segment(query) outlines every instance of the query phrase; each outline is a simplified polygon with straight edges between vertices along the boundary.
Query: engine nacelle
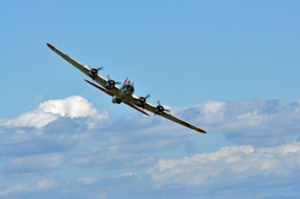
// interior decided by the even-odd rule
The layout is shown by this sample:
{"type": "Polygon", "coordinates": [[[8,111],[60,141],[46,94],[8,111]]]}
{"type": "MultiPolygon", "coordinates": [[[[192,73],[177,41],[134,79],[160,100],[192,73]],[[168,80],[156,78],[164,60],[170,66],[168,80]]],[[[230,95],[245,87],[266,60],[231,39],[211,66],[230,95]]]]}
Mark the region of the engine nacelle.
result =
{"type": "Polygon", "coordinates": [[[140,97],[139,98],[137,102],[137,105],[140,107],[144,107],[144,106],[146,102],[146,98],[142,96],[140,97]]]}
{"type": "Polygon", "coordinates": [[[114,97],[113,96],[112,103],[116,104],[114,103],[119,104],[122,102],[121,100],[114,97]]]}
{"type": "Polygon", "coordinates": [[[96,68],[92,68],[90,71],[91,74],[93,75],[97,75],[98,74],[98,70],[96,68]]]}
{"type": "Polygon", "coordinates": [[[90,74],[88,75],[94,79],[97,74],[98,76],[98,71],[103,69],[105,67],[102,66],[98,68],[91,68],[88,73],[90,74]]]}
{"type": "Polygon", "coordinates": [[[113,80],[108,80],[105,85],[105,88],[108,89],[113,88],[115,85],[115,81],[113,80]]]}
{"type": "Polygon", "coordinates": [[[164,112],[165,109],[164,108],[162,105],[158,105],[155,109],[155,113],[158,114],[162,112],[164,112]]]}
{"type": "Polygon", "coordinates": [[[138,99],[137,103],[139,104],[136,104],[140,107],[144,108],[145,103],[146,105],[147,98],[148,98],[152,95],[149,94],[147,95],[144,97],[145,96],[140,96],[138,99]]]}

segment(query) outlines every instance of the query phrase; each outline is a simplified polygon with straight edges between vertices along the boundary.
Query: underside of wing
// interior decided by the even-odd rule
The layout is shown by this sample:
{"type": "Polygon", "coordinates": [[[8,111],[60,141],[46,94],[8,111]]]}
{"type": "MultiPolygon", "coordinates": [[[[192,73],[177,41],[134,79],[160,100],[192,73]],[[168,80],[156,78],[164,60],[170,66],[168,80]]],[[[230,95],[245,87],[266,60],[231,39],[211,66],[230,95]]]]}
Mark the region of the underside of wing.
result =
{"type": "Polygon", "coordinates": [[[148,116],[149,116],[149,114],[136,106],[130,103],[126,102],[124,102],[124,103],[133,108],[148,116]]]}

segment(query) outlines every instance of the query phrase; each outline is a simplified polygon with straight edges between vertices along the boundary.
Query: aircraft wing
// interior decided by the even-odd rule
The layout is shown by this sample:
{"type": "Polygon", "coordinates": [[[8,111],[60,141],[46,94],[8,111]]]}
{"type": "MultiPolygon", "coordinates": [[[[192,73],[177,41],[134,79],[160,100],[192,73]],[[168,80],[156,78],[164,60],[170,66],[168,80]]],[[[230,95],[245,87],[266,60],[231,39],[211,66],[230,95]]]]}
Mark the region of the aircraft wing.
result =
{"type": "MultiPolygon", "coordinates": [[[[62,52],[56,48],[52,45],[48,43],[47,42],[47,46],[52,50],[59,55],[64,59],[81,71],[86,74],[86,75],[90,77],[89,70],[90,72],[90,68],[87,68],[89,67],[83,65],[77,61],[72,58],[68,55],[62,52]]],[[[106,82],[106,79],[98,75],[95,75],[95,77],[93,79],[98,83],[103,86],[105,86],[106,82]]]]}
{"type": "Polygon", "coordinates": [[[92,85],[102,91],[113,97],[114,95],[112,92],[104,88],[103,88],[100,86],[88,80],[85,80],[86,82],[92,85]]]}
{"type": "Polygon", "coordinates": [[[202,129],[192,125],[174,116],[170,114],[165,112],[160,112],[162,113],[157,114],[165,118],[177,123],[189,128],[201,133],[205,133],[207,132],[202,129]]]}
{"type": "Polygon", "coordinates": [[[148,116],[150,115],[146,112],[142,110],[136,106],[130,103],[126,102],[124,102],[124,103],[133,108],[148,116]]]}
{"type": "MultiPolygon", "coordinates": [[[[159,115],[163,117],[179,124],[194,130],[201,133],[205,133],[207,132],[200,128],[199,128],[184,121],[166,112],[165,111],[157,113],[156,108],[156,107],[148,103],[145,103],[143,107],[145,109],[157,115],[159,115]]],[[[138,98],[134,97],[132,98],[133,102],[132,103],[136,105],[140,104],[136,101],[138,101],[138,98]]]]}

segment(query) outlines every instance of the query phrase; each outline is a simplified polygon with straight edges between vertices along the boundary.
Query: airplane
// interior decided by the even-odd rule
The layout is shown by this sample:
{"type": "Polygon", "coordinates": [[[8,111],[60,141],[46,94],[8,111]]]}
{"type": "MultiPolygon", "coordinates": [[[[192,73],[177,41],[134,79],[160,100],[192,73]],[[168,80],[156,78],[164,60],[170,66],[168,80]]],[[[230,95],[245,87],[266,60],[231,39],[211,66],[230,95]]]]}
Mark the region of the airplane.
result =
{"type": "Polygon", "coordinates": [[[103,66],[96,68],[91,68],[86,65],[83,65],[72,58],[68,55],[62,52],[47,42],[47,46],[56,53],[71,64],[84,73],[99,84],[97,84],[88,80],[84,80],[90,84],[109,95],[112,97],[112,103],[118,104],[123,103],[135,109],[148,116],[150,115],[144,110],[146,110],[160,116],[201,133],[206,133],[206,131],[202,129],[188,123],[170,114],[170,110],[165,108],[161,105],[160,100],[157,100],[158,105],[154,106],[147,102],[147,98],[149,98],[150,94],[144,96],[138,97],[134,95],[134,83],[127,78],[124,82],[121,87],[116,86],[121,84],[121,82],[117,82],[111,78],[107,73],[106,75],[107,79],[98,74],[98,71],[103,69],[103,66]]]}

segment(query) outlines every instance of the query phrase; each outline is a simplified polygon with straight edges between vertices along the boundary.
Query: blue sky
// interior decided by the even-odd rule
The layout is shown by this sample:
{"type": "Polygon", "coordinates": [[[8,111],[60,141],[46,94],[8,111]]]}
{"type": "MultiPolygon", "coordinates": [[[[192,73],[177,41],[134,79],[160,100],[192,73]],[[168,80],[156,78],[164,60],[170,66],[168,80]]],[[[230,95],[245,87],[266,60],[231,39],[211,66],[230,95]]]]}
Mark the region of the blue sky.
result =
{"type": "Polygon", "coordinates": [[[298,90],[300,67],[299,50],[300,18],[298,1],[95,1],[29,1],[19,2],[11,1],[2,3],[0,10],[1,68],[0,149],[0,196],[4,198],[109,198],[225,198],[298,198],[300,156],[300,98],[298,90]],[[125,106],[112,104],[110,98],[84,82],[85,76],[46,47],[47,41],[85,65],[105,67],[101,74],[109,73],[112,78],[122,81],[128,76],[135,82],[136,95],[153,94],[149,101],[154,104],[157,99],[171,107],[174,114],[207,130],[208,135],[200,135],[158,117],[147,118],[125,106]]]}

